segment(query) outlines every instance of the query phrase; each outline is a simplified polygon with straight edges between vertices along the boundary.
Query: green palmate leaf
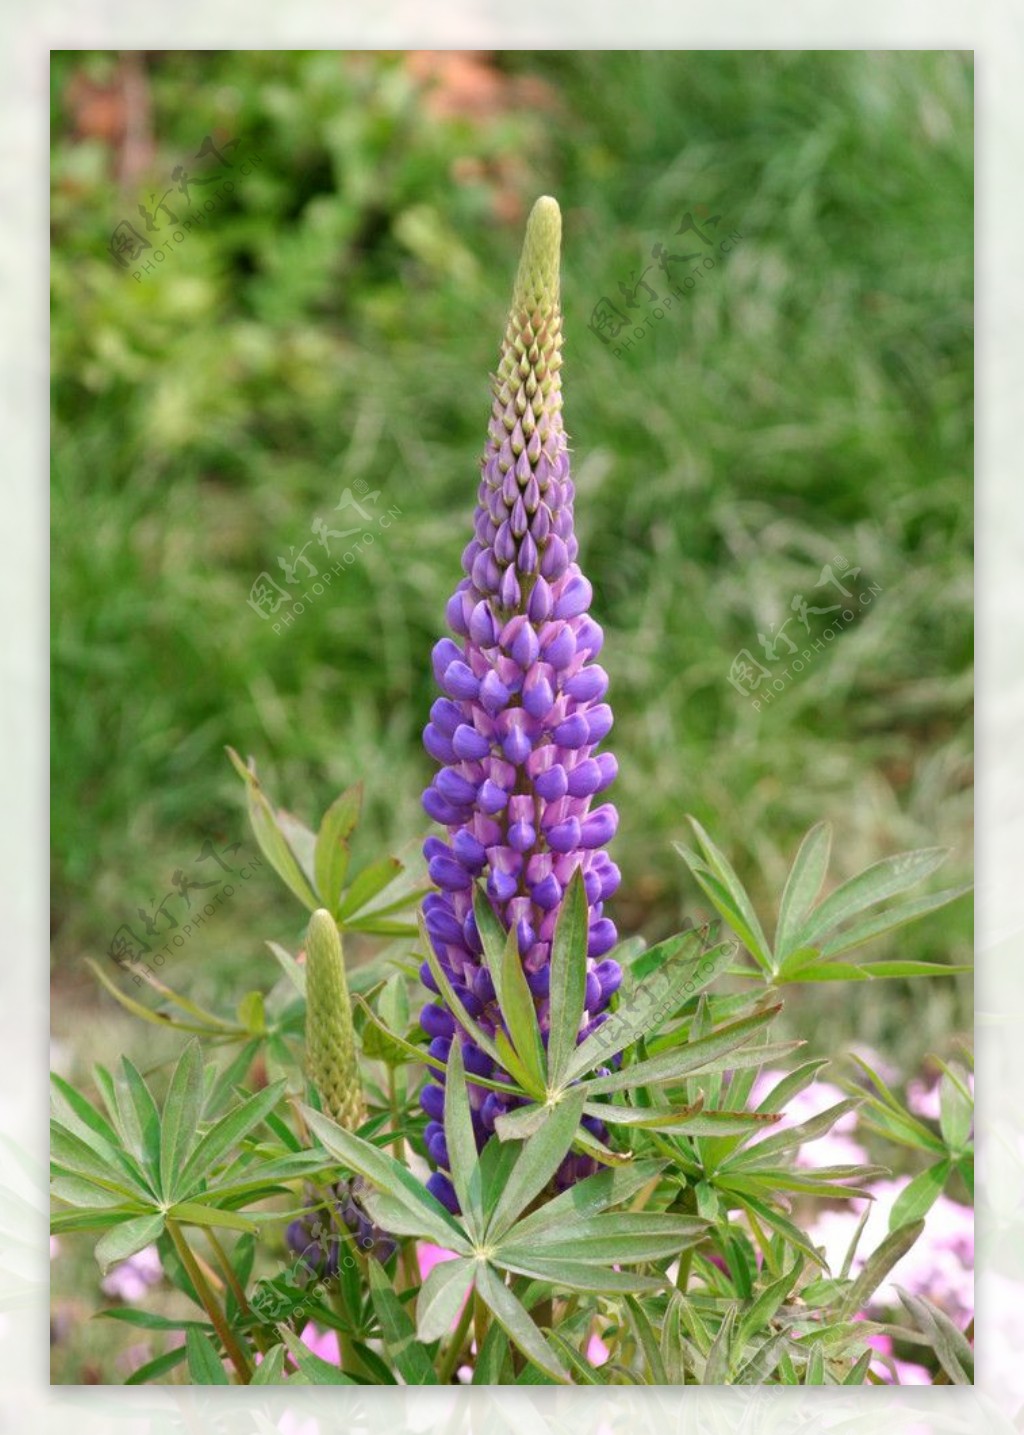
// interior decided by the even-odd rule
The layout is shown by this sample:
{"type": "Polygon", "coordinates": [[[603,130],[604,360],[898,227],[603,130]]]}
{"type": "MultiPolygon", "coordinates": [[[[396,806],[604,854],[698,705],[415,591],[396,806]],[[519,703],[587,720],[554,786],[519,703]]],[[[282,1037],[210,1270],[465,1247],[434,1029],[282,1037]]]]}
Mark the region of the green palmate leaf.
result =
{"type": "Polygon", "coordinates": [[[490,1386],[513,1383],[513,1376],[509,1340],[503,1328],[496,1322],[491,1324],[475,1362],[471,1384],[475,1386],[490,1386]]]}
{"type": "Polygon", "coordinates": [[[664,1289],[672,1283],[668,1275],[652,1276],[631,1271],[620,1271],[595,1261],[573,1259],[517,1250],[514,1256],[503,1247],[495,1259],[506,1270],[542,1281],[551,1286],[586,1293],[600,1294],[604,1293],[647,1292],[653,1294],[664,1289]]]}
{"type": "Polygon", "coordinates": [[[823,1386],[825,1382],[824,1359],[823,1349],[820,1344],[814,1346],[809,1356],[805,1372],[804,1385],[809,1386],[823,1386]]]}
{"type": "Polygon", "coordinates": [[[107,1230],[138,1214],[138,1205],[129,1206],[125,1205],[103,1210],[94,1209],[52,1212],[50,1219],[50,1232],[55,1235],[87,1230],[107,1230]]]}
{"type": "Polygon", "coordinates": [[[902,893],[934,872],[947,858],[947,849],[934,848],[898,854],[881,860],[843,884],[819,905],[800,929],[795,938],[799,945],[814,946],[841,924],[870,907],[902,893]]]}
{"type": "Polygon", "coordinates": [[[847,1098],[795,1127],[788,1128],[762,1140],[734,1156],[728,1164],[731,1171],[766,1163],[781,1152],[817,1139],[828,1132],[843,1116],[857,1108],[861,1103],[857,1098],[847,1098]]]}
{"type": "Polygon", "coordinates": [[[708,1036],[679,1045],[644,1061],[624,1066],[617,1072],[587,1082],[588,1096],[594,1096],[651,1084],[680,1080],[689,1075],[716,1068],[723,1071],[729,1065],[723,1058],[747,1042],[752,1035],[770,1024],[781,1009],[781,1004],[776,1004],[718,1029],[708,1036]]]}
{"type": "Polygon", "coordinates": [[[510,1075],[520,1088],[536,1096],[540,1094],[539,1083],[536,1078],[530,1074],[504,1030],[500,1028],[495,1033],[495,1043],[499,1065],[510,1075]]]}
{"type": "Polygon", "coordinates": [[[789,1102],[809,1086],[822,1068],[828,1064],[828,1058],[821,1058],[811,1060],[800,1065],[777,1082],[756,1107],[757,1112],[781,1112],[789,1102]]]}
{"type": "Polygon", "coordinates": [[[771,1283],[753,1300],[748,1309],[741,1315],[736,1331],[736,1346],[738,1350],[744,1349],[756,1334],[768,1326],[790,1294],[806,1265],[806,1261],[798,1257],[788,1271],[771,1283]]]}
{"type": "Polygon", "coordinates": [[[186,1201],[177,1203],[168,1210],[167,1215],[180,1222],[207,1227],[231,1229],[246,1232],[257,1232],[259,1228],[256,1219],[235,1211],[220,1209],[212,1205],[186,1201]]]}
{"type": "Polygon", "coordinates": [[[434,952],[421,914],[419,920],[421,947],[439,990],[448,1009],[475,1044],[500,1066],[504,1065],[501,1053],[492,1038],[473,1020],[448,979],[434,952]]]}
{"type": "Polygon", "coordinates": [[[284,1370],[285,1350],[284,1345],[275,1345],[269,1353],[264,1356],[255,1371],[250,1384],[255,1385],[271,1385],[285,1382],[286,1378],[284,1370]]]}
{"type": "MultiPolygon", "coordinates": [[[[403,1214],[408,1227],[415,1226],[415,1230],[391,1228],[395,1233],[420,1235],[465,1255],[472,1250],[457,1222],[411,1172],[388,1153],[339,1126],[311,1108],[301,1106],[300,1110],[310,1127],[326,1148],[351,1170],[363,1176],[390,1199],[382,1208],[403,1214]]],[[[364,1204],[373,1199],[368,1192],[364,1204]]]]}
{"type": "Polygon", "coordinates": [[[865,967],[846,963],[811,964],[802,967],[797,975],[800,982],[859,981],[882,979],[905,979],[943,975],[948,976],[964,973],[973,969],[969,966],[927,961],[898,960],[894,961],[875,961],[865,967]]]}
{"type": "Polygon", "coordinates": [[[222,1362],[208,1336],[203,1331],[191,1326],[186,1332],[186,1350],[190,1380],[193,1385],[205,1386],[230,1384],[222,1362]]]}
{"type": "Polygon", "coordinates": [[[666,1375],[666,1383],[673,1385],[681,1385],[685,1383],[688,1351],[683,1332],[682,1318],[683,1306],[682,1298],[678,1292],[674,1292],[670,1298],[661,1326],[660,1355],[666,1375]]]}
{"type": "Polygon", "coordinates": [[[422,1342],[429,1343],[442,1337],[452,1329],[456,1321],[474,1276],[476,1262],[460,1257],[453,1260],[441,1262],[432,1268],[420,1289],[417,1299],[417,1332],[422,1342]]]}
{"type": "Polygon", "coordinates": [[[973,1099],[966,1083],[966,1074],[962,1068],[953,1067],[946,1068],[940,1082],[940,1128],[944,1141],[954,1156],[960,1155],[968,1144],[973,1118],[973,1099]]]}
{"type": "Polygon", "coordinates": [[[577,868],[566,890],[552,941],[550,968],[550,1026],[548,1048],[548,1065],[552,1086],[560,1084],[574,1050],[585,1006],[588,911],[582,869],[577,868]]]}
{"type": "Polygon", "coordinates": [[[215,1123],[198,1142],[181,1171],[178,1190],[190,1191],[215,1167],[218,1162],[270,1113],[280,1098],[286,1083],[281,1080],[250,1097],[234,1110],[215,1123]]]}
{"type": "Polygon", "coordinates": [[[187,1350],[184,1345],[175,1349],[169,1351],[140,1367],[125,1379],[125,1385],[141,1385],[157,1379],[187,1359],[187,1350]]]}
{"type": "Polygon", "coordinates": [[[701,1219],[662,1214],[621,1212],[594,1216],[563,1228],[561,1235],[550,1228],[522,1239],[514,1229],[500,1247],[500,1260],[528,1260],[535,1257],[547,1262],[559,1260],[608,1264],[653,1262],[675,1255],[701,1240],[707,1232],[707,1223],[701,1219]]]}
{"type": "Polygon", "coordinates": [[[723,1319],[707,1355],[702,1383],[706,1385],[721,1385],[729,1383],[731,1340],[736,1317],[736,1306],[730,1306],[723,1319]]]}
{"type": "Polygon", "coordinates": [[[253,990],[246,993],[239,1002],[236,1011],[238,1021],[243,1030],[255,1035],[263,1035],[266,1031],[266,1015],[263,994],[257,990],[253,990]]]}
{"type": "MultiPolygon", "coordinates": [[[[207,1021],[187,1023],[153,1010],[122,992],[100,966],[92,958],[86,958],[86,962],[99,982],[116,1001],[125,1009],[142,1020],[166,1030],[171,1029],[205,1035],[232,1029],[222,1022],[218,1022],[214,1025],[207,1021]]],[[[143,972],[142,979],[149,981],[143,972]]]]}
{"type": "Polygon", "coordinates": [[[96,1192],[94,1199],[85,1200],[69,1197],[64,1199],[75,1199],[75,1204],[107,1208],[111,1203],[133,1208],[148,1207],[156,1200],[155,1194],[149,1191],[143,1182],[123,1177],[117,1169],[109,1173],[104,1162],[81,1140],[67,1131],[55,1119],[51,1124],[51,1167],[54,1194],[59,1196],[58,1182],[67,1184],[71,1191],[88,1189],[96,1192]]]}
{"type": "Polygon", "coordinates": [[[657,1385],[664,1385],[668,1383],[665,1367],[653,1328],[640,1302],[633,1295],[626,1295],[625,1300],[626,1308],[638,1342],[647,1365],[649,1378],[645,1383],[657,1385]]]}
{"type": "Polygon", "coordinates": [[[123,1206],[124,1200],[131,1194],[127,1188],[105,1189],[86,1178],[78,1176],[56,1176],[51,1179],[50,1189],[53,1196],[74,1206],[106,1210],[123,1206]]]}
{"type": "Polygon", "coordinates": [[[517,933],[514,928],[508,935],[502,959],[501,1011],[518,1055],[537,1092],[544,1091],[546,1077],[546,1059],[533,998],[526,980],[519,953],[517,933]]]}
{"type": "Polygon", "coordinates": [[[572,1383],[564,1367],[558,1360],[524,1307],[512,1291],[508,1289],[489,1265],[480,1261],[476,1276],[476,1286],[479,1294],[512,1343],[516,1345],[529,1360],[551,1378],[561,1383],[572,1383]]]}
{"type": "Polygon", "coordinates": [[[124,1307],[97,1311],[95,1318],[112,1320],[138,1328],[163,1331],[195,1328],[211,1334],[213,1329],[209,1322],[184,1319],[175,1319],[150,1312],[129,1307],[124,1307]]]}
{"type": "Polygon", "coordinates": [[[128,1058],[123,1056],[120,1070],[115,1077],[115,1094],[123,1128],[127,1135],[129,1147],[156,1189],[159,1189],[160,1133],[160,1115],[149,1089],[141,1075],[128,1058]]]}
{"type": "Polygon", "coordinates": [[[746,1169],[741,1172],[727,1166],[716,1179],[734,1193],[769,1196],[774,1192],[791,1191],[837,1199],[857,1198],[870,1199],[872,1193],[861,1185],[848,1184],[853,1181],[864,1182],[890,1174],[885,1167],[840,1166],[807,1171],[787,1167],[746,1169]]]}
{"type": "MultiPolygon", "coordinates": [[[[244,1043],[229,1063],[209,1081],[209,1090],[204,1103],[203,1118],[209,1120],[216,1118],[232,1095],[236,1087],[244,1084],[250,1067],[261,1049],[262,1042],[258,1037],[244,1043]]],[[[212,1075],[212,1066],[208,1074],[212,1075]]]]}
{"type": "Polygon", "coordinates": [[[280,1325],[278,1329],[283,1341],[301,1373],[312,1385],[352,1385],[356,1383],[336,1366],[315,1355],[286,1325],[280,1325]]]}
{"type": "Polygon", "coordinates": [[[890,1271],[914,1244],[924,1229],[924,1220],[918,1220],[909,1223],[890,1233],[866,1261],[863,1269],[854,1281],[840,1305],[839,1316],[846,1318],[863,1309],[890,1271]]]}
{"type": "Polygon", "coordinates": [[[859,1358],[840,1383],[844,1385],[863,1385],[866,1381],[869,1368],[874,1357],[874,1351],[868,1348],[859,1358]]]}
{"type": "Polygon", "coordinates": [[[479,1156],[480,1174],[485,1220],[489,1220],[511,1173],[520,1156],[520,1149],[515,1142],[503,1142],[493,1135],[486,1143],[479,1156]]]}
{"type": "Polygon", "coordinates": [[[547,1184],[568,1152],[577,1133],[585,1099],[582,1089],[574,1088],[565,1093],[542,1128],[526,1141],[502,1191],[487,1227],[488,1241],[498,1240],[547,1184]]]}
{"type": "Polygon", "coordinates": [[[308,910],[313,911],[318,905],[315,895],[292,851],[272,808],[261,787],[252,764],[247,768],[235,751],[228,746],[228,756],[245,783],[250,822],[259,847],[273,868],[297,898],[308,910]]]}
{"type": "Polygon", "coordinates": [[[495,1130],[501,1142],[525,1140],[539,1130],[547,1121],[553,1108],[544,1102],[517,1108],[497,1118],[495,1125],[495,1130]]]}
{"type": "Polygon", "coordinates": [[[445,1071],[445,1063],[430,1054],[426,1048],[417,1045],[389,1027],[362,996],[353,996],[354,1009],[362,1014],[366,1023],[360,1032],[363,1049],[367,1056],[385,1061],[389,1064],[398,1065],[403,1057],[439,1071],[445,1071]]]}
{"type": "Polygon", "coordinates": [[[266,945],[272,953],[293,985],[302,997],[306,997],[306,969],[284,948],[274,941],[267,941],[266,945]]]}
{"type": "Polygon", "coordinates": [[[622,999],[622,1005],[595,1031],[571,1053],[562,1077],[562,1085],[568,1084],[595,1066],[607,1064],[610,1058],[673,1015],[683,1003],[710,982],[727,960],[727,948],[722,946],[703,953],[699,948],[699,938],[692,932],[675,937],[675,954],[622,999]]]}
{"type": "Polygon", "coordinates": [[[495,992],[500,994],[502,973],[501,964],[508,933],[494,909],[481,884],[475,884],[472,894],[474,916],[483,951],[484,959],[495,985],[495,992]]]}
{"type": "Polygon", "coordinates": [[[831,958],[861,945],[881,935],[889,933],[951,903],[968,894],[972,889],[969,883],[899,905],[856,924],[841,934],[830,939],[820,948],[822,957],[831,958]]]}
{"type": "Polygon", "coordinates": [[[127,1198],[137,1198],[148,1204],[155,1196],[154,1184],[147,1181],[141,1171],[120,1148],[114,1148],[114,1159],[111,1163],[104,1155],[98,1154],[94,1148],[54,1119],[51,1123],[51,1160],[56,1171],[63,1175],[84,1178],[102,1189],[127,1198]]]}
{"type": "Polygon", "coordinates": [[[407,1312],[395,1293],[380,1263],[371,1257],[368,1261],[371,1299],[380,1327],[385,1349],[392,1363],[406,1385],[436,1385],[438,1381],[431,1359],[416,1336],[416,1332],[407,1312]]]}
{"type": "Polygon", "coordinates": [[[58,1117],[66,1127],[92,1147],[96,1154],[104,1158],[113,1159],[113,1153],[121,1144],[119,1137],[108,1121],[78,1092],[60,1077],[51,1073],[51,1104],[54,1115],[58,1117]]]}
{"type": "Polygon", "coordinates": [[[828,866],[831,843],[831,829],[828,823],[820,822],[814,825],[803,839],[786,882],[781,901],[775,941],[775,966],[781,966],[820,892],[828,866]]]}
{"type": "MultiPolygon", "coordinates": [[[[786,1330],[766,1338],[755,1350],[748,1360],[740,1366],[732,1381],[733,1385],[756,1385],[761,1386],[769,1383],[769,1379],[780,1364],[784,1356],[791,1337],[786,1330]]],[[[737,1340],[736,1349],[740,1349],[737,1340]]]]}
{"type": "Polygon", "coordinates": [[[573,1185],[518,1222],[515,1227],[515,1238],[519,1244],[527,1240],[543,1239],[549,1234],[560,1235],[615,1205],[621,1205],[659,1177],[666,1165],[665,1161],[648,1159],[635,1161],[630,1166],[600,1171],[573,1185]]]}
{"type": "Polygon", "coordinates": [[[944,1143],[927,1128],[904,1110],[879,1075],[859,1056],[853,1055],[852,1060],[866,1074],[878,1093],[868,1098],[868,1107],[861,1119],[867,1129],[876,1129],[893,1141],[941,1157],[946,1154],[944,1143]]]}
{"type": "Polygon", "coordinates": [[[500,1029],[495,1036],[495,1044],[503,1066],[518,1082],[538,1095],[545,1090],[545,1059],[533,1000],[522,969],[515,929],[506,931],[480,887],[474,890],[474,912],[487,966],[508,1031],[508,1037],[500,1029]]]}
{"type": "Polygon", "coordinates": [[[689,1107],[680,1110],[669,1107],[647,1107],[607,1106],[600,1103],[586,1104],[585,1115],[597,1115],[610,1124],[621,1125],[678,1136],[716,1137],[747,1134],[760,1127],[774,1124],[778,1117],[741,1111],[709,1110],[702,1109],[702,1097],[698,1093],[698,1099],[689,1107]]]}
{"type": "Polygon", "coordinates": [[[364,868],[351,883],[338,909],[339,924],[344,925],[365,908],[375,897],[404,871],[403,864],[395,857],[387,856],[364,868]]]}
{"type": "Polygon", "coordinates": [[[105,1274],[113,1264],[126,1259],[154,1242],[164,1229],[164,1215],[158,1212],[141,1216],[122,1222],[108,1231],[97,1244],[94,1254],[102,1270],[105,1274]]]}
{"type": "Polygon", "coordinates": [[[895,1231],[900,1227],[918,1220],[926,1215],[944,1189],[953,1167],[952,1160],[943,1160],[927,1168],[912,1179],[896,1199],[890,1212],[889,1231],[895,1231]]]}
{"type": "Polygon", "coordinates": [[[314,864],[315,885],[321,902],[335,917],[349,864],[350,850],[348,839],[358,822],[362,803],[362,784],[357,784],[340,795],[328,809],[321,822],[315,845],[314,864]]]}
{"type": "Polygon", "coordinates": [[[897,1287],[899,1298],[919,1329],[928,1337],[936,1356],[950,1380],[956,1384],[969,1385],[975,1383],[974,1352],[966,1337],[949,1317],[929,1299],[912,1295],[901,1287],[897,1287]]]}
{"type": "Polygon", "coordinates": [[[283,1190],[282,1184],[304,1176],[313,1177],[333,1165],[333,1161],[315,1153],[303,1152],[270,1162],[254,1161],[249,1167],[240,1169],[212,1181],[204,1190],[195,1192],[192,1197],[193,1203],[219,1202],[233,1199],[241,1196],[252,1200],[260,1190],[269,1194],[283,1190]]]}
{"type": "Polygon", "coordinates": [[[689,815],[688,820],[695,833],[703,862],[694,860],[693,855],[680,844],[674,844],[713,903],[765,971],[771,971],[772,964],[770,948],[747,894],[731,865],[695,818],[689,815]]]}
{"type": "Polygon", "coordinates": [[[600,1385],[604,1383],[597,1371],[556,1328],[548,1332],[547,1338],[549,1343],[577,1378],[575,1383],[579,1385],[600,1385]]]}
{"type": "Polygon", "coordinates": [[[198,1139],[198,1127],[203,1105],[203,1063],[198,1041],[193,1039],[186,1047],[173,1073],[164,1104],[159,1161],[161,1190],[166,1198],[173,1200],[179,1195],[178,1173],[198,1139]]]}
{"type": "MultiPolygon", "coordinates": [[[[805,1256],[821,1269],[826,1270],[827,1266],[823,1257],[800,1228],[777,1210],[765,1199],[747,1192],[742,1193],[736,1192],[736,1201],[758,1220],[777,1232],[791,1246],[805,1256]]],[[[732,1190],[728,1177],[723,1177],[715,1182],[727,1191],[732,1190]]]]}
{"type": "Polygon", "coordinates": [[[449,1052],[444,1099],[444,1126],[449,1155],[451,1176],[467,1228],[476,1239],[482,1233],[484,1224],[483,1195],[481,1187],[480,1168],[463,1063],[461,1042],[453,1041],[449,1052]]]}
{"type": "Polygon", "coordinates": [[[312,830],[294,814],[284,809],[278,809],[275,814],[275,820],[311,889],[315,889],[315,871],[314,858],[316,843],[316,837],[312,830]]]}

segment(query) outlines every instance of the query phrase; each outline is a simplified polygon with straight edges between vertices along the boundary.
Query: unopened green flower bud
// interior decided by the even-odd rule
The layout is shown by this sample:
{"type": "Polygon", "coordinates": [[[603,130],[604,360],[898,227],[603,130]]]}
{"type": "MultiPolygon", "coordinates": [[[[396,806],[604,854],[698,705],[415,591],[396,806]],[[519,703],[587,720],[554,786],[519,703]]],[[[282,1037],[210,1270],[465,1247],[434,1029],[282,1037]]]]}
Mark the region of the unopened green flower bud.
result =
{"type": "Polygon", "coordinates": [[[339,932],[331,913],[320,908],[311,916],[307,936],[307,1001],[306,1026],[307,1071],[322,1100],[324,1111],[345,1128],[355,1130],[365,1121],[366,1116],[357,1061],[355,1036],[339,932]]]}

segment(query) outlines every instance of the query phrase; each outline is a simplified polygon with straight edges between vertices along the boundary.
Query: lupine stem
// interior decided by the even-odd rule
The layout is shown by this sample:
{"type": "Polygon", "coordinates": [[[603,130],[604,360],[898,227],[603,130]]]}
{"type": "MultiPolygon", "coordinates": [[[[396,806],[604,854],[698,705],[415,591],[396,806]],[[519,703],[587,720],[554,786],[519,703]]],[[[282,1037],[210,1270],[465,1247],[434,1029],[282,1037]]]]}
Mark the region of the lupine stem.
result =
{"type": "Polygon", "coordinates": [[[176,1223],[168,1219],[166,1227],[179,1256],[222,1344],[237,1372],[241,1383],[248,1384],[252,1376],[252,1367],[246,1355],[238,1344],[195,1256],[176,1223]]]}
{"type": "Polygon", "coordinates": [[[474,1288],[473,1297],[473,1326],[478,1358],[482,1349],[489,1325],[489,1313],[486,1305],[479,1293],[474,1288]]]}
{"type": "Polygon", "coordinates": [[[676,1288],[681,1292],[685,1293],[687,1286],[692,1265],[693,1251],[691,1247],[682,1253],[679,1261],[676,1280],[676,1288]]]}
{"type": "MultiPolygon", "coordinates": [[[[452,1375],[457,1367],[459,1357],[465,1344],[470,1326],[474,1319],[474,1299],[467,1295],[456,1329],[450,1338],[437,1368],[438,1380],[440,1384],[450,1383],[452,1375]]],[[[477,1349],[479,1355],[480,1344],[478,1340],[477,1349]]]]}
{"type": "MultiPolygon", "coordinates": [[[[242,1315],[251,1316],[251,1310],[244,1290],[239,1281],[226,1251],[212,1229],[207,1228],[205,1233],[230,1286],[242,1315]]],[[[270,1348],[270,1343],[257,1326],[252,1333],[253,1341],[264,1356],[270,1348]]]]}

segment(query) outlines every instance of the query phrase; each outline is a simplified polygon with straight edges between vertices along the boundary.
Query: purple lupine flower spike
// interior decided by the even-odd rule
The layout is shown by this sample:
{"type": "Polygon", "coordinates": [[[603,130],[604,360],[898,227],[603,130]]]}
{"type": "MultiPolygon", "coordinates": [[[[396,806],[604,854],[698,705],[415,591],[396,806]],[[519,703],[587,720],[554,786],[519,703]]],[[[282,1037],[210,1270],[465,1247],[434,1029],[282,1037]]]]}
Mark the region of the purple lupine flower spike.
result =
{"type": "MultiPolygon", "coordinates": [[[[432,664],[442,695],[433,705],[423,743],[440,768],[422,800],[428,815],[447,829],[447,838],[428,837],[424,850],[435,891],[423,901],[426,927],[437,957],[471,1015],[491,1032],[502,1022],[472,912],[473,885],[480,879],[506,931],[516,929],[523,968],[546,1033],[551,941],[566,887],[577,867],[583,870],[590,920],[583,1038],[592,1029],[622,979],[618,964],[607,956],[618,936],[603,906],[619,885],[620,871],[602,849],[616,832],[617,810],[603,797],[618,770],[613,754],[597,750],[612,726],[605,671],[596,661],[603,643],[602,628],[589,616],[592,588],[578,566],[568,448],[561,415],[560,212],[555,199],[542,197],[530,215],[494,388],[494,398],[471,541],[461,556],[465,575],[446,607],[452,637],[435,645],[432,664]]],[[[431,1083],[423,1091],[428,1153],[438,1168],[428,1182],[433,1193],[455,1210],[443,1125],[443,1090],[431,1083]]],[[[512,1099],[470,1084],[471,1115],[481,1147],[512,1099]]],[[[432,1053],[445,1061],[458,1026],[444,1005],[431,1002],[421,1015],[432,1053]]],[[[467,1073],[503,1080],[505,1075],[459,1030],[467,1073]]],[[[563,1187],[595,1169],[591,1159],[569,1154],[555,1180],[563,1187]]],[[[425,963],[422,980],[434,992],[434,981],[425,963]]],[[[587,1121],[598,1137],[604,1134],[600,1122],[587,1121]]]]}

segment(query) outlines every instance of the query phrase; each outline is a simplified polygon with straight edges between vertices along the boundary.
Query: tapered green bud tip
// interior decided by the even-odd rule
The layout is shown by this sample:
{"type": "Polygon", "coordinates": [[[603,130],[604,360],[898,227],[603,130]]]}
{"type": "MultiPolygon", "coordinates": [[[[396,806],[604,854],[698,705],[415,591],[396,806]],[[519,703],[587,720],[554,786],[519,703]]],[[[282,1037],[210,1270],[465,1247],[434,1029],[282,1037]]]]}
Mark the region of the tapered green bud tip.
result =
{"type": "Polygon", "coordinates": [[[334,919],[326,909],[317,909],[311,916],[308,926],[307,939],[310,947],[315,946],[321,950],[325,947],[340,946],[337,929],[334,919]]]}
{"type": "Polygon", "coordinates": [[[549,196],[542,196],[535,203],[529,217],[513,295],[513,310],[516,314],[524,311],[531,316],[538,310],[548,312],[557,309],[559,301],[559,277],[561,234],[561,213],[557,201],[549,196]]]}

